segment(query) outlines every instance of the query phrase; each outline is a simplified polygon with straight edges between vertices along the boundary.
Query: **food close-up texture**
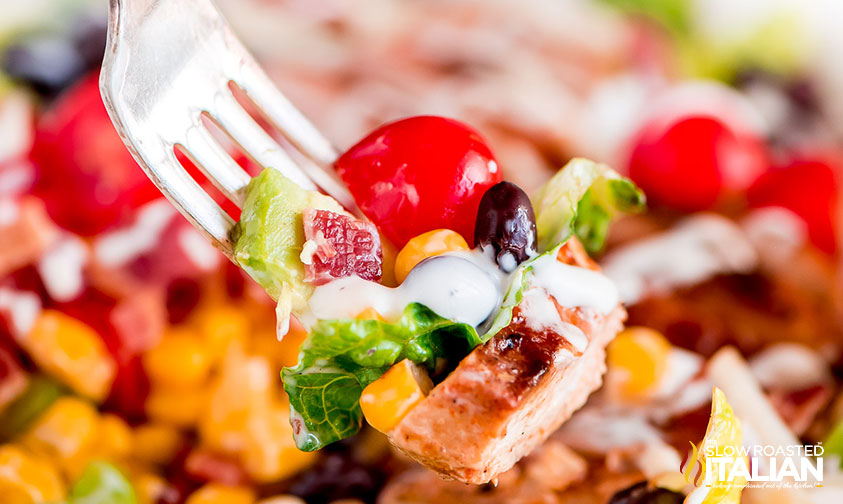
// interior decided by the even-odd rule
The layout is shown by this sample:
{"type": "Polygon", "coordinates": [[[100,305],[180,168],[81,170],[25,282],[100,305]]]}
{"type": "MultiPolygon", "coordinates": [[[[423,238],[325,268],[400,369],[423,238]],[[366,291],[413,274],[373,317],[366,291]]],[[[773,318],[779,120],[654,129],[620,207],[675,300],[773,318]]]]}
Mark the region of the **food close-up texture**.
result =
{"type": "MultiPolygon", "coordinates": [[[[247,178],[233,198],[184,145],[174,151],[185,178],[210,195],[232,226],[221,251],[167,199],[141,166],[140,145],[119,128],[100,75],[117,5],[149,4],[149,13],[170,0],[0,0],[0,504],[843,504],[843,29],[843,3],[838,0],[213,0],[217,8],[275,85],[334,146],[338,155],[323,167],[349,198],[303,186],[207,114],[199,122],[247,178]]],[[[301,166],[312,162],[236,83],[227,88],[264,135],[301,166]]],[[[160,43],[161,61],[179,61],[180,47],[160,43]]]]}

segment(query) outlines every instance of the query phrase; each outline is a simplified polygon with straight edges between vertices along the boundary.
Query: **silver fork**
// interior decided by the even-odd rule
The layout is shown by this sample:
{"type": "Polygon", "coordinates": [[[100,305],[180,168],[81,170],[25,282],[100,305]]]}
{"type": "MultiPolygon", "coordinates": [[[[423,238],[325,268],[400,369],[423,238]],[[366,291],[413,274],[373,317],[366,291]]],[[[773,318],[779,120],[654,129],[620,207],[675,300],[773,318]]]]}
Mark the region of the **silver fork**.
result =
{"type": "Polygon", "coordinates": [[[210,0],[110,0],[108,40],[100,78],[100,88],[108,113],[128,149],[153,182],[172,203],[230,259],[234,255],[231,234],[234,222],[185,170],[177,160],[173,148],[180,147],[226,197],[241,208],[250,176],[233,159],[204,124],[209,119],[222,129],[241,149],[261,166],[275,168],[305,189],[320,188],[349,209],[355,209],[353,199],[330,167],[338,155],[328,140],[283,96],[240,42],[210,0]],[[249,115],[232,92],[232,84],[238,86],[266,118],[301,154],[293,157],[249,115]]]}

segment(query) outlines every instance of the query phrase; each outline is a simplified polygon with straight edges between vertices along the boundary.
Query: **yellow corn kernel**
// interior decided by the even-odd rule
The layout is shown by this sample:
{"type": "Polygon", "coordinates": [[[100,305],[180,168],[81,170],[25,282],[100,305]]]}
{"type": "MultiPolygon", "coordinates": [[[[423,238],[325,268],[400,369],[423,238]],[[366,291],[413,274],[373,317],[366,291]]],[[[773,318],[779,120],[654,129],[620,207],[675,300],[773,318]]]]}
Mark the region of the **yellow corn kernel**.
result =
{"type": "Polygon", "coordinates": [[[645,396],[656,386],[666,370],[668,357],[671,350],[671,345],[659,332],[645,327],[630,327],[618,334],[609,346],[607,359],[612,381],[622,395],[633,399],[645,396]]]}
{"type": "Polygon", "coordinates": [[[97,450],[98,456],[112,461],[126,458],[131,454],[133,437],[132,431],[128,424],[121,418],[115,415],[106,413],[100,417],[97,438],[97,450]]]}
{"type": "Polygon", "coordinates": [[[207,392],[202,388],[187,388],[160,386],[152,390],[145,403],[145,411],[152,420],[180,427],[190,427],[197,423],[207,402],[207,392]]]}
{"type": "Polygon", "coordinates": [[[66,490],[59,472],[47,459],[38,456],[17,445],[7,444],[0,446],[0,495],[4,504],[55,502],[64,500],[66,490]]]}
{"type": "Polygon", "coordinates": [[[368,423],[377,430],[386,433],[394,427],[420,402],[424,399],[432,387],[432,382],[423,368],[406,359],[391,367],[383,376],[371,383],[363,390],[360,400],[360,405],[368,423]]]}
{"type": "Polygon", "coordinates": [[[94,454],[97,438],[100,434],[97,429],[99,425],[99,413],[88,401],[73,397],[63,397],[56,400],[21,437],[21,443],[35,453],[58,462],[71,480],[79,476],[94,454]]]}
{"type": "Polygon", "coordinates": [[[245,444],[240,454],[240,461],[247,474],[255,481],[260,483],[276,481],[290,477],[312,465],[317,459],[317,453],[301,451],[296,447],[289,419],[289,410],[285,402],[272,401],[267,408],[253,409],[247,422],[245,444]]]}
{"type": "Polygon", "coordinates": [[[161,386],[191,387],[200,385],[208,375],[211,362],[209,350],[204,343],[194,332],[184,328],[178,328],[167,332],[162,339],[161,343],[144,355],[144,365],[153,384],[161,386]]]}
{"type": "Polygon", "coordinates": [[[116,365],[96,331],[82,322],[55,310],[45,310],[39,317],[31,330],[21,343],[37,364],[44,370],[53,375],[77,392],[96,401],[104,399],[110,388],[116,372],[116,365]]]}
{"type": "Polygon", "coordinates": [[[382,315],[373,308],[369,307],[357,314],[355,318],[365,320],[372,320],[385,321],[382,315]]]}
{"type": "Polygon", "coordinates": [[[290,367],[295,366],[298,362],[299,352],[301,345],[307,337],[307,331],[301,323],[291,316],[289,329],[286,335],[278,342],[279,348],[278,352],[281,365],[290,367]]]}
{"type": "Polygon", "coordinates": [[[382,274],[381,283],[386,286],[391,287],[397,286],[399,282],[396,281],[395,274],[395,263],[398,250],[395,245],[382,234],[380,234],[381,247],[382,251],[382,274]]]}
{"type": "Polygon", "coordinates": [[[157,504],[168,488],[167,481],[160,476],[152,473],[145,472],[136,475],[130,479],[136,496],[137,504],[157,504]]]}
{"type": "Polygon", "coordinates": [[[439,229],[424,233],[413,238],[403,247],[396,257],[394,270],[396,280],[401,284],[415,265],[429,257],[455,251],[465,251],[470,250],[465,240],[460,234],[448,229],[439,229]]]}
{"type": "Polygon", "coordinates": [[[212,361],[216,362],[223,357],[230,344],[235,341],[245,341],[251,330],[250,320],[243,310],[231,305],[220,304],[204,307],[196,316],[195,321],[202,339],[207,346],[212,361]]]}
{"type": "Polygon", "coordinates": [[[306,502],[300,498],[292,495],[279,495],[260,500],[257,504],[306,504],[306,502]]]}
{"type": "Polygon", "coordinates": [[[172,460],[182,444],[182,437],[179,431],[174,427],[157,423],[149,423],[138,426],[133,433],[133,456],[143,462],[161,465],[165,464],[172,460]]]}
{"type": "Polygon", "coordinates": [[[190,495],[185,504],[254,504],[256,497],[253,490],[247,487],[233,486],[227,486],[216,483],[208,483],[190,495]]]}
{"type": "Polygon", "coordinates": [[[218,375],[209,388],[209,397],[206,408],[198,424],[198,430],[204,445],[210,449],[230,454],[235,453],[244,446],[248,419],[252,410],[264,407],[271,398],[277,384],[276,372],[267,358],[256,356],[246,356],[241,349],[234,349],[226,357],[218,375]]]}

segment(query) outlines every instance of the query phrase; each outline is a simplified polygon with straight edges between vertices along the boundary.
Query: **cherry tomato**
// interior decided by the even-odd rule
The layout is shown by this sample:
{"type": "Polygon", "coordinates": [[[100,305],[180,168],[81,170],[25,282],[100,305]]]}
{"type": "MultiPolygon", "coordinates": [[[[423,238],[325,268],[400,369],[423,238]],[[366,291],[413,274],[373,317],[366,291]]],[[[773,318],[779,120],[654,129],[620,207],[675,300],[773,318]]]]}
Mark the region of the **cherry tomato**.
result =
{"type": "Polygon", "coordinates": [[[67,91],[38,122],[31,157],[38,170],[35,192],[45,200],[49,214],[59,225],[79,234],[89,236],[126,220],[138,206],[160,195],[133,159],[116,132],[106,111],[99,93],[97,75],[91,74],[67,91]]]}
{"type": "Polygon", "coordinates": [[[431,116],[421,116],[404,119],[384,125],[359,142],[338,159],[336,167],[361,209],[397,247],[401,247],[413,237],[431,230],[445,228],[458,231],[469,243],[473,243],[475,219],[480,199],[489,187],[502,180],[501,171],[491,151],[481,136],[471,128],[455,120],[431,116]]]}
{"type": "Polygon", "coordinates": [[[767,158],[763,142],[748,133],[737,133],[723,122],[713,117],[697,116],[684,116],[666,124],[661,120],[652,121],[644,126],[637,137],[629,162],[629,175],[646,193],[649,201],[682,211],[697,211],[710,208],[715,205],[726,190],[741,190],[767,167],[767,158]]]}
{"type": "Polygon", "coordinates": [[[816,247],[830,254],[836,251],[835,231],[836,227],[835,209],[839,199],[839,184],[840,168],[830,159],[815,159],[803,158],[793,160],[784,166],[772,168],[757,179],[747,192],[748,203],[753,207],[779,206],[788,209],[802,218],[807,224],[809,237],[816,247]]]}

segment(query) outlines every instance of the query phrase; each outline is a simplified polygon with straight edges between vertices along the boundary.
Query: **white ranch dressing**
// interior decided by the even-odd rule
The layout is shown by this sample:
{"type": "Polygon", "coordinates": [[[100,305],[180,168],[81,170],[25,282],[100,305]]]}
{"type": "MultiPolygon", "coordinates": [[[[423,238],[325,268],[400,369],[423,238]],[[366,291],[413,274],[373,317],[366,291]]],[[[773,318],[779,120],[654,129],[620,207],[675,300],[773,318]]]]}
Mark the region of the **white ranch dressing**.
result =
{"type": "Polygon", "coordinates": [[[406,305],[414,302],[423,304],[442,317],[474,326],[480,325],[500,305],[501,291],[498,279],[465,257],[443,256],[426,262],[413,270],[399,287],[392,288],[354,276],[335,280],[316,288],[310,300],[310,311],[314,319],[348,318],[356,316],[366,309],[371,307],[388,320],[398,319],[406,305]]]}
{"type": "Polygon", "coordinates": [[[608,314],[615,308],[619,301],[618,291],[614,283],[607,277],[596,271],[559,262],[553,253],[536,260],[533,264],[533,275],[532,284],[542,288],[556,300],[560,305],[572,308],[576,307],[593,309],[603,314],[608,314]]]}
{"type": "MultiPolygon", "coordinates": [[[[354,276],[338,279],[315,288],[309,303],[309,312],[302,317],[302,322],[309,326],[321,319],[352,318],[371,307],[387,320],[397,320],[407,305],[414,302],[423,304],[442,317],[478,327],[499,308],[504,293],[509,287],[514,275],[505,273],[496,265],[492,256],[476,249],[468,252],[454,252],[425,261],[411,271],[407,278],[399,287],[392,288],[354,276]]],[[[539,327],[553,328],[566,335],[570,334],[575,347],[584,349],[587,342],[583,334],[576,334],[564,325],[547,296],[553,296],[561,306],[589,308],[608,315],[618,303],[618,293],[613,283],[604,275],[588,269],[559,263],[553,253],[533,261],[527,302],[523,307],[526,319],[539,327]]]]}

